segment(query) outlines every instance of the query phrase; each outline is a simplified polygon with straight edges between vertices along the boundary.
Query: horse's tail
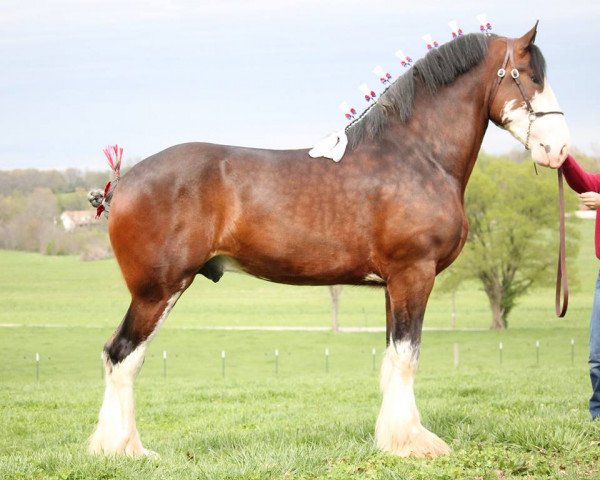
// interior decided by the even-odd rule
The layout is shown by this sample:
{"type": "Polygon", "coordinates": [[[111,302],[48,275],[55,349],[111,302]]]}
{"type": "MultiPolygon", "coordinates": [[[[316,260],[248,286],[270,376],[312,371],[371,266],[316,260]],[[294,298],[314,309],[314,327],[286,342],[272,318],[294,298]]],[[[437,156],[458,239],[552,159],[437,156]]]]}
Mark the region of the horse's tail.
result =
{"type": "Polygon", "coordinates": [[[88,194],[88,200],[93,207],[96,208],[96,218],[99,218],[104,211],[107,218],[111,199],[118,183],[120,179],[120,171],[123,149],[117,145],[112,145],[106,147],[103,151],[107,159],[112,172],[112,177],[103,190],[99,189],[93,189],[88,194]]]}

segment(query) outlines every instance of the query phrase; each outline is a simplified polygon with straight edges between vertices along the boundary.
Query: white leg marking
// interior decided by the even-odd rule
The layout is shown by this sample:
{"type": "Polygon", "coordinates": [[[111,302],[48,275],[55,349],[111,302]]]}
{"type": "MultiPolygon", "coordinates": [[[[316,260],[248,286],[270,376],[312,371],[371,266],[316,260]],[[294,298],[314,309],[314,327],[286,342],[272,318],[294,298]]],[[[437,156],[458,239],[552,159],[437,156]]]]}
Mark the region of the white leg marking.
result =
{"type": "Polygon", "coordinates": [[[90,441],[90,453],[98,454],[102,453],[109,454],[124,453],[128,455],[146,455],[150,453],[142,446],[135,424],[133,383],[143,363],[147,343],[143,342],[120,363],[114,365],[103,351],[106,374],[106,385],[103,402],[100,412],[97,428],[90,441]]]}
{"type": "Polygon", "coordinates": [[[408,341],[404,340],[389,346],[386,350],[382,366],[380,383],[383,394],[383,400],[376,426],[375,437],[377,446],[383,450],[403,457],[414,456],[418,457],[433,456],[449,453],[449,447],[440,439],[421,425],[419,413],[416,406],[413,387],[418,357],[418,350],[408,341]]]}
{"type": "Polygon", "coordinates": [[[106,384],[103,402],[100,412],[98,424],[96,430],[90,439],[89,452],[93,454],[125,454],[131,456],[143,455],[150,456],[157,455],[143,447],[135,423],[133,384],[142,366],[147,346],[149,342],[166,318],[181,294],[181,291],[172,296],[169,300],[151,335],[123,360],[114,366],[104,351],[102,355],[106,371],[105,380],[106,384]]]}

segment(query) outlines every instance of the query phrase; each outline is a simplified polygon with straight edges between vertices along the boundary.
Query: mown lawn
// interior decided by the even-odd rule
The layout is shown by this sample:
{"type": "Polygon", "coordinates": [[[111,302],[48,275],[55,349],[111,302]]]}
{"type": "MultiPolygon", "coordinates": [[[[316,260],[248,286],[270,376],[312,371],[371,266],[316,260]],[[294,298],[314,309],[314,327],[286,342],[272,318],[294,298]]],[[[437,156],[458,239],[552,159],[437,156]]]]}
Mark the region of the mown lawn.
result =
{"type": "MultiPolygon", "coordinates": [[[[0,327],[0,478],[78,479],[97,478],[237,478],[258,479],[281,478],[405,478],[409,479],[600,478],[600,424],[589,422],[587,407],[589,388],[586,348],[592,285],[599,264],[593,258],[592,224],[583,222],[581,255],[569,263],[578,265],[581,288],[573,292],[567,320],[553,319],[553,290],[544,288],[523,298],[512,317],[509,331],[425,331],[416,393],[424,424],[451,444],[452,455],[434,460],[402,460],[373,449],[373,431],[380,400],[371,349],[375,347],[377,370],[384,344],[383,334],[366,333],[219,331],[194,329],[199,326],[251,325],[329,325],[329,301],[327,289],[278,286],[231,273],[218,285],[198,279],[177,306],[152,345],[136,388],[138,429],[146,446],[162,454],[159,460],[88,457],[84,442],[92,432],[103,392],[99,350],[124,313],[128,300],[114,261],[83,262],[71,257],[50,258],[32,254],[0,251],[0,324],[17,324],[21,327],[0,327]],[[453,344],[459,344],[459,367],[453,361],[453,344]],[[38,384],[34,359],[37,351],[41,357],[38,384]],[[219,355],[226,350],[225,376],[219,355]],[[162,351],[168,352],[165,378],[162,351]],[[330,349],[327,372],[323,351],[330,349]],[[274,350],[280,350],[277,374],[274,350]],[[534,344],[540,341],[539,362],[534,344]],[[504,345],[501,364],[498,342],[504,345]]],[[[339,319],[344,326],[383,326],[383,296],[378,289],[344,288],[339,319]]],[[[489,323],[488,303],[475,284],[465,286],[458,294],[458,327],[485,328],[489,323]]],[[[450,325],[450,296],[434,292],[425,323],[432,328],[450,325]]]]}
{"type": "Polygon", "coordinates": [[[146,445],[162,454],[159,460],[145,460],[90,458],[85,454],[85,441],[93,429],[103,389],[96,346],[107,332],[87,329],[4,329],[2,337],[2,387],[0,394],[0,472],[8,478],[446,478],[600,478],[600,425],[589,421],[587,411],[588,381],[585,369],[584,333],[578,331],[522,330],[501,334],[489,332],[426,332],[416,392],[424,423],[453,446],[451,456],[434,460],[402,460],[377,452],[373,447],[373,428],[380,402],[376,374],[372,369],[370,346],[382,344],[378,334],[350,334],[270,332],[215,332],[164,330],[156,340],[137,384],[137,413],[139,430],[146,445]],[[33,358],[20,356],[27,345],[45,347],[37,386],[33,358]],[[460,364],[453,368],[452,344],[460,344],[460,364]],[[225,377],[221,376],[220,349],[227,349],[225,377]],[[281,349],[279,371],[275,373],[274,348],[281,349]],[[576,339],[575,358],[571,365],[570,335],[576,339]],[[329,372],[325,372],[324,347],[330,348],[329,372]],[[498,357],[497,340],[504,341],[503,363],[498,357]],[[168,350],[166,379],[163,370],[162,349],[168,350]],[[540,359],[537,365],[534,341],[540,339],[540,359]]]}

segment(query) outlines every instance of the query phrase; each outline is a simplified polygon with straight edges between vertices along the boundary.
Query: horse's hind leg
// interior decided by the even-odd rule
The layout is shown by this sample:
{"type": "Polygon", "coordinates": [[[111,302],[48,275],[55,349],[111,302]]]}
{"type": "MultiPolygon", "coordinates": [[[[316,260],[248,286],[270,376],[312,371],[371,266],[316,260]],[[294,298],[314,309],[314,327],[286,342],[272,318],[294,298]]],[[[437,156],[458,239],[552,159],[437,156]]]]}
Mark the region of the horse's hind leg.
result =
{"type": "Polygon", "coordinates": [[[445,442],[421,425],[420,417],[415,401],[413,385],[418,361],[423,317],[427,300],[433,286],[435,271],[435,265],[423,264],[406,269],[390,277],[387,282],[386,303],[388,322],[388,343],[381,370],[381,387],[383,394],[382,406],[377,420],[375,436],[377,446],[383,450],[404,457],[432,457],[449,453],[449,449],[445,442]]]}
{"type": "Polygon", "coordinates": [[[149,455],[153,453],[143,447],[135,424],[133,383],[143,363],[146,349],[152,336],[168,314],[183,291],[191,282],[191,278],[172,289],[145,287],[141,296],[133,294],[130,306],[121,324],[106,344],[102,354],[105,366],[105,392],[97,427],[90,440],[89,451],[94,454],[108,454],[149,455]]]}

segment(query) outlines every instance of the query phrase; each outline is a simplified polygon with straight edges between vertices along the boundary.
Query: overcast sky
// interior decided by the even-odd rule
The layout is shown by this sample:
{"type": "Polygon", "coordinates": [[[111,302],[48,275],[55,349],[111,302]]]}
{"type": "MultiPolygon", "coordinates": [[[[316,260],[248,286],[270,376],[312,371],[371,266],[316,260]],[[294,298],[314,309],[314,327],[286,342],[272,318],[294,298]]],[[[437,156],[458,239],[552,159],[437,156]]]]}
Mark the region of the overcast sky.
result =
{"type": "MultiPolygon", "coordinates": [[[[125,149],[125,159],[140,159],[179,142],[200,141],[273,148],[309,147],[320,138],[346,124],[338,105],[343,99],[359,108],[365,106],[357,87],[364,82],[379,88],[371,69],[378,63],[395,75],[403,72],[394,53],[399,48],[417,58],[427,53],[421,37],[428,32],[442,43],[451,39],[447,22],[455,18],[467,33],[479,30],[475,15],[486,12],[497,34],[519,37],[540,19],[537,41],[547,59],[549,78],[570,126],[574,144],[586,152],[600,153],[599,52],[596,43],[600,21],[600,3],[577,1],[396,1],[186,0],[178,1],[72,0],[3,0],[0,4],[0,169],[33,167],[105,169],[102,146],[119,142],[125,149]]],[[[483,147],[492,152],[504,152],[519,145],[505,132],[490,124],[483,147]]]]}

